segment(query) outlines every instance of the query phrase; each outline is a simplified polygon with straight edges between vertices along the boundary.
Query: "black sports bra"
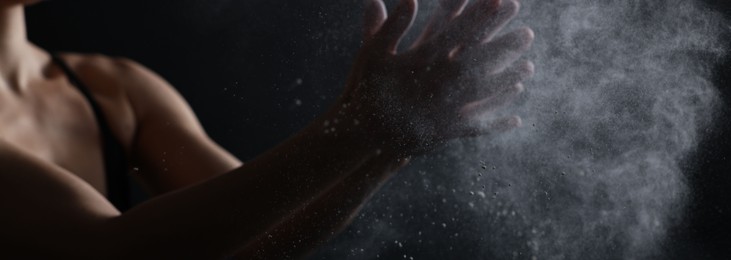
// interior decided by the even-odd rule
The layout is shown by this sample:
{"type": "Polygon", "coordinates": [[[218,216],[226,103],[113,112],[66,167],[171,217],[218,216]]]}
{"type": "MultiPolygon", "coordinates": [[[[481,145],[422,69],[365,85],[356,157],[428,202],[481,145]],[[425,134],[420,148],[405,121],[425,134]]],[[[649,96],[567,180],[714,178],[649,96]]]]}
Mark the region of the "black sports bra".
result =
{"type": "Polygon", "coordinates": [[[127,161],[123,147],[117,139],[113,135],[106,119],[105,115],[89,90],[70,68],[64,60],[56,55],[52,55],[53,60],[65,73],[70,83],[78,89],[88,101],[92,108],[100,131],[102,140],[103,156],[106,175],[107,199],[122,212],[129,209],[131,205],[130,200],[130,190],[128,176],[128,166],[127,161]]]}

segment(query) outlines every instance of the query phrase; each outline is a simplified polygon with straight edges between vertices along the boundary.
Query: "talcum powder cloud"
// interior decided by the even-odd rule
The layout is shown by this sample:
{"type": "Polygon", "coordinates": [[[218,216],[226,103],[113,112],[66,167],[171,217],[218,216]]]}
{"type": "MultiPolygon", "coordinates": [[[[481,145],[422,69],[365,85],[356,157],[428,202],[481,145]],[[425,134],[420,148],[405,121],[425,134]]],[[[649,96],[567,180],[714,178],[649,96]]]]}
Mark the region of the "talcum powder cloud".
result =
{"type": "MultiPolygon", "coordinates": [[[[630,259],[644,259],[662,254],[661,245],[685,205],[688,191],[681,168],[682,158],[694,149],[720,101],[718,93],[710,79],[712,66],[726,53],[719,40],[720,34],[731,30],[718,15],[694,0],[522,0],[522,11],[511,26],[527,25],[534,29],[538,38],[526,58],[536,62],[537,74],[525,84],[528,90],[515,104],[500,113],[521,115],[525,127],[503,135],[456,142],[438,153],[422,158],[394,178],[369,204],[348,231],[323,248],[314,258],[353,259],[393,258],[436,259],[630,259]]],[[[436,6],[435,1],[421,1],[420,15],[424,15],[436,6]]]]}

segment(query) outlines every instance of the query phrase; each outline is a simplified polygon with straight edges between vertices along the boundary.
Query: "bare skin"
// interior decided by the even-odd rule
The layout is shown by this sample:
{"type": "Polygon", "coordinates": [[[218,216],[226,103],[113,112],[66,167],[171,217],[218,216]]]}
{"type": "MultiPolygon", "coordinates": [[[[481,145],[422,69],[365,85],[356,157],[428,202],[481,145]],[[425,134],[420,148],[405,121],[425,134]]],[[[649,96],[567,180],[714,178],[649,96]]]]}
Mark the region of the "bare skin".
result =
{"type": "Polygon", "coordinates": [[[243,258],[295,258],[305,255],[347,224],[365,200],[413,155],[423,153],[451,139],[500,132],[520,124],[517,117],[496,120],[493,129],[475,128],[468,121],[476,114],[488,113],[522,91],[521,81],[533,74],[530,62],[515,62],[533,41],[532,32],[526,28],[494,38],[495,34],[517,13],[518,3],[512,0],[441,1],[444,7],[433,16],[432,24],[409,50],[399,54],[395,48],[415,16],[416,0],[403,0],[389,17],[381,0],[367,0],[365,43],[356,61],[342,96],[327,112],[291,138],[244,165],[208,138],[189,106],[166,81],[133,61],[96,55],[63,54],[65,60],[92,91],[110,122],[115,137],[122,142],[139,181],[155,195],[152,199],[122,214],[106,200],[99,134],[91,108],[44,52],[26,40],[22,6],[30,1],[0,1],[0,206],[6,214],[0,214],[1,239],[4,256],[93,258],[98,259],[158,259],[162,258],[211,259],[234,255],[243,258]]]}

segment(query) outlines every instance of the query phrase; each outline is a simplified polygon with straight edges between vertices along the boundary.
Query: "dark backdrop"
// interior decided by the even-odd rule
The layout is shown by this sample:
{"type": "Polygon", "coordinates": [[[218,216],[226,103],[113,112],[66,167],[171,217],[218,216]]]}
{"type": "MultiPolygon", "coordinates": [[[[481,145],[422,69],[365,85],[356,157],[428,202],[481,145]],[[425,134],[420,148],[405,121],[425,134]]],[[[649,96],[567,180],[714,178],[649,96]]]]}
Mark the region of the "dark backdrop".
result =
{"type": "MultiPolygon", "coordinates": [[[[31,7],[27,13],[30,40],[51,51],[69,51],[129,57],[140,62],[160,74],[175,86],[189,102],[212,138],[243,160],[248,160],[279,142],[302,127],[327,107],[339,93],[352,58],[360,40],[360,17],[350,17],[360,13],[361,1],[323,0],[293,1],[251,0],[243,1],[221,0],[164,0],[150,1],[86,0],[64,1],[58,0],[31,7]]],[[[693,200],[686,213],[686,221],[673,232],[673,243],[668,244],[667,252],[680,259],[698,258],[721,259],[731,255],[731,162],[731,106],[726,105],[715,127],[708,130],[708,136],[696,153],[689,157],[686,170],[691,183],[693,200]]],[[[716,81],[726,101],[731,101],[731,58],[716,69],[716,81]]],[[[731,3],[726,0],[707,0],[713,5],[731,17],[731,3]]],[[[731,46],[731,36],[726,38],[731,46]]]]}

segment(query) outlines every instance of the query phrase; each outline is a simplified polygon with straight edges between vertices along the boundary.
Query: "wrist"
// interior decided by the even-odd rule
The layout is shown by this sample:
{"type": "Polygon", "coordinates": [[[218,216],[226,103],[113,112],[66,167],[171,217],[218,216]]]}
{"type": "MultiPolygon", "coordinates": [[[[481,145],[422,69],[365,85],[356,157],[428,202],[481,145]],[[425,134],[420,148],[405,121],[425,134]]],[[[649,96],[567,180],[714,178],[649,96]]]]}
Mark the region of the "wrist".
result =
{"type": "Polygon", "coordinates": [[[349,151],[365,150],[374,155],[391,157],[396,161],[402,161],[415,153],[407,144],[406,137],[393,131],[394,127],[390,127],[384,121],[385,116],[374,113],[368,113],[359,107],[341,100],[334,105],[324,114],[312,123],[308,132],[313,132],[326,138],[337,140],[336,142],[350,147],[349,151]]]}

